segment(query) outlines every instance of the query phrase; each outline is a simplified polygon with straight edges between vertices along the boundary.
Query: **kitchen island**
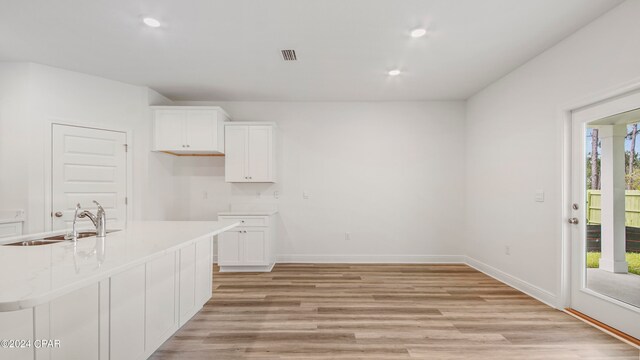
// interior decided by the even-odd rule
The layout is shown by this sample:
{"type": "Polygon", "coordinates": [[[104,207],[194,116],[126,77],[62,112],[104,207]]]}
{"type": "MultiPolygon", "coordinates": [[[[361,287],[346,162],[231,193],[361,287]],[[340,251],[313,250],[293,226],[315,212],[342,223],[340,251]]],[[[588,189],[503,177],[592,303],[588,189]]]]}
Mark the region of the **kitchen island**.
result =
{"type": "Polygon", "coordinates": [[[221,221],[217,222],[132,222],[125,229],[108,234],[106,238],[93,237],[39,246],[0,246],[0,340],[9,340],[12,344],[0,344],[0,359],[134,359],[145,359],[196,313],[212,295],[212,264],[211,249],[213,236],[238,226],[238,222],[221,221]]]}

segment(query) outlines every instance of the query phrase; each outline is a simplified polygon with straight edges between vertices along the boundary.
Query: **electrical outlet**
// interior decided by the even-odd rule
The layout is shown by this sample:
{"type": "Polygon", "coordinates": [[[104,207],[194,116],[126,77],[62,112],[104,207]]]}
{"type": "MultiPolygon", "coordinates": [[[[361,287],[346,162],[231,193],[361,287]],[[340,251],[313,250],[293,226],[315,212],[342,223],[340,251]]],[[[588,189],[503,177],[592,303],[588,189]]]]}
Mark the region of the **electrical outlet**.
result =
{"type": "Polygon", "coordinates": [[[506,245],[504,249],[505,251],[505,255],[510,255],[510,246],[506,245]]]}
{"type": "Polygon", "coordinates": [[[309,199],[311,195],[310,194],[309,192],[305,190],[304,192],[303,190],[303,199],[309,199]]]}
{"type": "Polygon", "coordinates": [[[345,232],[345,240],[347,241],[351,240],[351,236],[349,232],[345,232]]]}

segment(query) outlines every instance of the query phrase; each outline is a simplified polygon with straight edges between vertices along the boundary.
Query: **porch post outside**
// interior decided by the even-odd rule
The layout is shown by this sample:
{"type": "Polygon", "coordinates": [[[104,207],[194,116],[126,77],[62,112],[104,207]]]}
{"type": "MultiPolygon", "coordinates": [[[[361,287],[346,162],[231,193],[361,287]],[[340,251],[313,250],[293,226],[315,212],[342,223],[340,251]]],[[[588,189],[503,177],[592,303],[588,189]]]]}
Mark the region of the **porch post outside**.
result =
{"type": "Polygon", "coordinates": [[[601,257],[599,263],[599,268],[613,273],[628,273],[628,265],[625,258],[626,246],[625,221],[625,150],[624,145],[626,134],[626,125],[606,125],[598,126],[602,149],[601,164],[601,257]]]}

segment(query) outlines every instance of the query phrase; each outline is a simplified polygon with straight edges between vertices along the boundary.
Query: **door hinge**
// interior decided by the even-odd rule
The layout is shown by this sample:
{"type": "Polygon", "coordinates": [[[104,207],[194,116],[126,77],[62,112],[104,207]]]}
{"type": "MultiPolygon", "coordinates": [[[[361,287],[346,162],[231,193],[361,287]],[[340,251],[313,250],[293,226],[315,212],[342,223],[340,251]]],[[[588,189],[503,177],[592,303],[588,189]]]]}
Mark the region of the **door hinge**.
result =
{"type": "Polygon", "coordinates": [[[124,144],[125,153],[126,152],[128,152],[128,144],[124,144]]]}
{"type": "Polygon", "coordinates": [[[124,197],[126,198],[124,200],[126,201],[124,201],[126,206],[127,204],[128,206],[128,197],[124,197]]]}

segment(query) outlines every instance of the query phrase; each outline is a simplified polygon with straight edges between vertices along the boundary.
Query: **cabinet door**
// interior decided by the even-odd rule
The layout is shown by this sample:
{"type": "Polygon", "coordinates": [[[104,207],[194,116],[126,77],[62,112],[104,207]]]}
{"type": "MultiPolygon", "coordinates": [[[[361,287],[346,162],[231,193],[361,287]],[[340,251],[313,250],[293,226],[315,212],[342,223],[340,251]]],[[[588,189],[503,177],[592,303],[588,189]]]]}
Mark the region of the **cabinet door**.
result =
{"type": "Polygon", "coordinates": [[[176,308],[176,257],[175,253],[171,253],[151,261],[146,264],[146,289],[145,312],[146,316],[145,331],[146,350],[153,349],[158,347],[178,329],[177,313],[176,308]]]}
{"type": "MultiPolygon", "coordinates": [[[[0,339],[10,339],[34,340],[34,326],[33,309],[24,309],[19,311],[0,312],[0,339]]],[[[32,342],[32,347],[16,348],[0,348],[0,360],[34,360],[34,345],[32,342]]]]}
{"type": "Polygon", "coordinates": [[[212,238],[207,238],[196,242],[196,278],[195,282],[196,290],[196,306],[200,307],[206,303],[212,296],[212,265],[211,256],[212,238]]]}
{"type": "Polygon", "coordinates": [[[245,231],[244,236],[244,251],[243,264],[248,265],[267,265],[268,263],[266,254],[267,230],[252,230],[250,229],[245,231]]]}
{"type": "Polygon", "coordinates": [[[50,339],[60,340],[61,347],[51,349],[51,360],[82,359],[90,360],[99,358],[99,295],[98,284],[93,284],[57,298],[50,302],[50,339]]]}
{"type": "Polygon", "coordinates": [[[218,264],[222,266],[227,265],[237,265],[241,264],[242,256],[242,234],[241,230],[233,229],[218,235],[218,264]]]}
{"type": "Polygon", "coordinates": [[[224,149],[218,149],[217,138],[217,113],[213,110],[190,110],[187,112],[186,131],[186,140],[187,150],[192,151],[206,151],[208,152],[222,150],[224,149]]]}
{"type": "Polygon", "coordinates": [[[228,182],[247,182],[247,170],[248,132],[249,130],[247,126],[225,126],[225,180],[228,182]]]}
{"type": "Polygon", "coordinates": [[[20,222],[16,223],[10,223],[0,224],[0,238],[19,236],[22,235],[22,224],[23,223],[20,222]]]}
{"type": "Polygon", "coordinates": [[[145,265],[143,264],[113,276],[110,280],[110,288],[109,343],[110,355],[111,359],[142,359],[145,351],[145,265]]]}
{"type": "Polygon", "coordinates": [[[180,313],[180,327],[189,320],[195,312],[196,305],[195,300],[195,260],[196,256],[195,251],[195,243],[180,250],[180,283],[179,287],[180,291],[179,301],[180,313]]]}
{"type": "Polygon", "coordinates": [[[248,170],[249,182],[268,182],[272,181],[272,150],[272,134],[273,128],[270,126],[250,126],[248,133],[248,170]]]}
{"type": "Polygon", "coordinates": [[[184,121],[185,123],[187,113],[183,110],[157,110],[155,118],[155,150],[164,151],[170,151],[185,150],[186,140],[184,137],[184,121]]]}

